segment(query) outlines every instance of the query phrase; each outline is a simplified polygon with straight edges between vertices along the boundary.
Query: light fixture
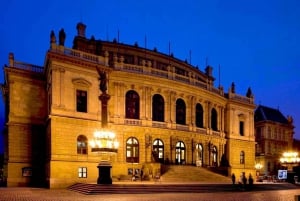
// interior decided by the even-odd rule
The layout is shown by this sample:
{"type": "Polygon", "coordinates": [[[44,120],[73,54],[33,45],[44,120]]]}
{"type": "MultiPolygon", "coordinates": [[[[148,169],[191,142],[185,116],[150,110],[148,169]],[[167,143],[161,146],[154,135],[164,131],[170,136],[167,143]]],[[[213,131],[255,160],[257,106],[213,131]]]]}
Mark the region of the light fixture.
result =
{"type": "Polygon", "coordinates": [[[293,171],[293,167],[298,165],[300,162],[300,158],[298,157],[298,153],[296,152],[285,152],[281,155],[283,156],[279,159],[281,163],[281,165],[287,167],[287,171],[293,171]]]}
{"type": "Polygon", "coordinates": [[[255,166],[256,169],[259,170],[264,166],[260,163],[256,163],[255,166]]]}
{"type": "Polygon", "coordinates": [[[287,164],[294,164],[294,163],[296,164],[300,162],[300,157],[298,157],[298,153],[296,152],[284,152],[283,155],[284,156],[280,158],[280,162],[284,164],[286,163],[287,164]]]}
{"type": "Polygon", "coordinates": [[[119,143],[116,139],[116,136],[114,132],[106,130],[101,130],[99,131],[95,131],[94,134],[94,138],[90,141],[91,151],[94,152],[112,152],[117,153],[119,145],[119,143]]]}

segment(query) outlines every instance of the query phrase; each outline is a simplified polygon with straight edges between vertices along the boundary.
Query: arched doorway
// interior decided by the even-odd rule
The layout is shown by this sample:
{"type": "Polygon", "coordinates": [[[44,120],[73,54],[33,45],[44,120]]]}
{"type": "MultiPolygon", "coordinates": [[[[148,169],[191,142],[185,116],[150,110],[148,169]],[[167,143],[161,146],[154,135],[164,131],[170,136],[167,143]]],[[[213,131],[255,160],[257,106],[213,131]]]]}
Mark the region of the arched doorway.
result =
{"type": "Polygon", "coordinates": [[[216,146],[213,146],[212,151],[212,166],[218,166],[217,161],[218,156],[216,155],[218,155],[216,146]]]}
{"type": "Polygon", "coordinates": [[[163,140],[157,139],[155,141],[154,139],[153,146],[153,152],[152,154],[155,161],[155,162],[164,163],[164,145],[162,141],[163,140]]]}
{"type": "Polygon", "coordinates": [[[203,148],[202,144],[196,144],[196,166],[202,166],[203,164],[203,148]]]}
{"type": "Polygon", "coordinates": [[[185,149],[186,151],[185,144],[181,141],[180,141],[176,143],[175,156],[175,164],[185,164],[185,149]]]}

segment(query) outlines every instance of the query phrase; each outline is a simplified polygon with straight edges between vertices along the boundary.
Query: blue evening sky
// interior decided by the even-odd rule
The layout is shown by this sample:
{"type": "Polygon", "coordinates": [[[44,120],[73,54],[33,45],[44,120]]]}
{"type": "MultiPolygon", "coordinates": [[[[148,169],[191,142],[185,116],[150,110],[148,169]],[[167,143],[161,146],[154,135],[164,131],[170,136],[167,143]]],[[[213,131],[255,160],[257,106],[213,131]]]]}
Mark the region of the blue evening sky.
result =
{"type": "MultiPolygon", "coordinates": [[[[13,52],[16,60],[43,66],[46,52],[49,48],[49,38],[51,30],[54,30],[57,36],[60,29],[64,28],[67,35],[65,46],[72,47],[73,38],[76,34],[76,24],[81,21],[87,25],[86,35],[89,39],[93,35],[96,39],[107,40],[111,41],[119,36],[120,42],[133,45],[136,41],[141,47],[145,47],[145,37],[148,50],[156,47],[158,51],[168,54],[169,50],[169,42],[173,55],[182,60],[186,59],[195,66],[199,66],[200,70],[204,70],[206,62],[213,67],[213,74],[216,78],[215,86],[219,86],[219,79],[226,92],[233,81],[236,86],[236,92],[245,95],[249,86],[255,96],[255,103],[278,109],[286,116],[290,115],[294,118],[295,132],[295,137],[300,140],[300,112],[299,108],[300,94],[300,0],[294,0],[189,0],[153,0],[149,1],[141,0],[74,0],[67,1],[61,0],[44,1],[36,0],[23,1],[11,0],[2,0],[0,4],[1,9],[0,16],[0,65],[8,64],[8,53],[13,52]]],[[[0,100],[0,122],[4,120],[3,99],[0,100]]],[[[3,83],[3,71],[0,71],[0,82],[3,83]]]]}

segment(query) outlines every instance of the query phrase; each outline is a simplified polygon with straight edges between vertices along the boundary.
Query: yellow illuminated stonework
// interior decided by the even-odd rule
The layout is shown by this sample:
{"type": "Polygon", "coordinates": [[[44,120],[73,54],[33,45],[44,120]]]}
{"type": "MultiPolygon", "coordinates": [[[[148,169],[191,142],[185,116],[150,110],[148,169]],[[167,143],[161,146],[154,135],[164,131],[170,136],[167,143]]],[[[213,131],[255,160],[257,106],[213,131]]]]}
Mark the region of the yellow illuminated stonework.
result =
{"type": "Polygon", "coordinates": [[[217,168],[225,164],[229,175],[245,173],[255,175],[254,98],[251,92],[247,96],[236,94],[233,84],[226,93],[222,87],[215,87],[212,67],[208,66],[202,71],[188,63],[159,52],[120,43],[85,38],[85,25],[78,23],[78,36],[75,35],[73,49],[57,44],[55,32],[51,33],[49,50],[46,54],[44,66],[40,67],[15,60],[13,54],[9,54],[9,64],[5,68],[5,82],[2,86],[2,91],[6,101],[7,113],[6,143],[5,154],[7,161],[5,168],[8,186],[19,186],[42,185],[52,188],[66,187],[77,182],[95,183],[98,175],[97,164],[102,160],[109,160],[112,165],[112,179],[116,180],[129,175],[132,169],[144,169],[144,173],[151,175],[160,170],[161,164],[192,165],[217,168]],[[106,105],[101,106],[101,90],[106,90],[110,97],[106,105]],[[99,134],[94,132],[101,130],[103,118],[107,118],[106,129],[114,133],[99,134]],[[22,176],[23,167],[32,167],[32,176],[22,176]],[[102,147],[116,149],[115,154],[106,154],[102,147]],[[107,117],[103,117],[103,108],[107,110],[107,117]],[[101,152],[94,152],[96,145],[101,152]],[[107,77],[99,79],[103,72],[107,77]],[[87,169],[87,174],[79,172],[87,169]]]}

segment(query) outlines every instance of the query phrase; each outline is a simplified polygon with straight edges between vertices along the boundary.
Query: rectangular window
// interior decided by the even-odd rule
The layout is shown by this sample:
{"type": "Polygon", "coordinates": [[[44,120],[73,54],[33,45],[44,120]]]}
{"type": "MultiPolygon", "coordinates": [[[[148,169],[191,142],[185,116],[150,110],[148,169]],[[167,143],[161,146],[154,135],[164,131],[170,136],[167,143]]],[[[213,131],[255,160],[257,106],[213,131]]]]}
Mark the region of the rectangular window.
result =
{"type": "Polygon", "coordinates": [[[81,178],[87,178],[87,168],[85,167],[79,167],[78,170],[78,177],[81,178]]]}
{"type": "Polygon", "coordinates": [[[76,106],[77,106],[76,110],[79,112],[87,112],[87,91],[80,90],[76,90],[76,106]]]}
{"type": "Polygon", "coordinates": [[[244,136],[244,122],[242,121],[240,121],[239,126],[239,132],[241,136],[244,136]]]}

